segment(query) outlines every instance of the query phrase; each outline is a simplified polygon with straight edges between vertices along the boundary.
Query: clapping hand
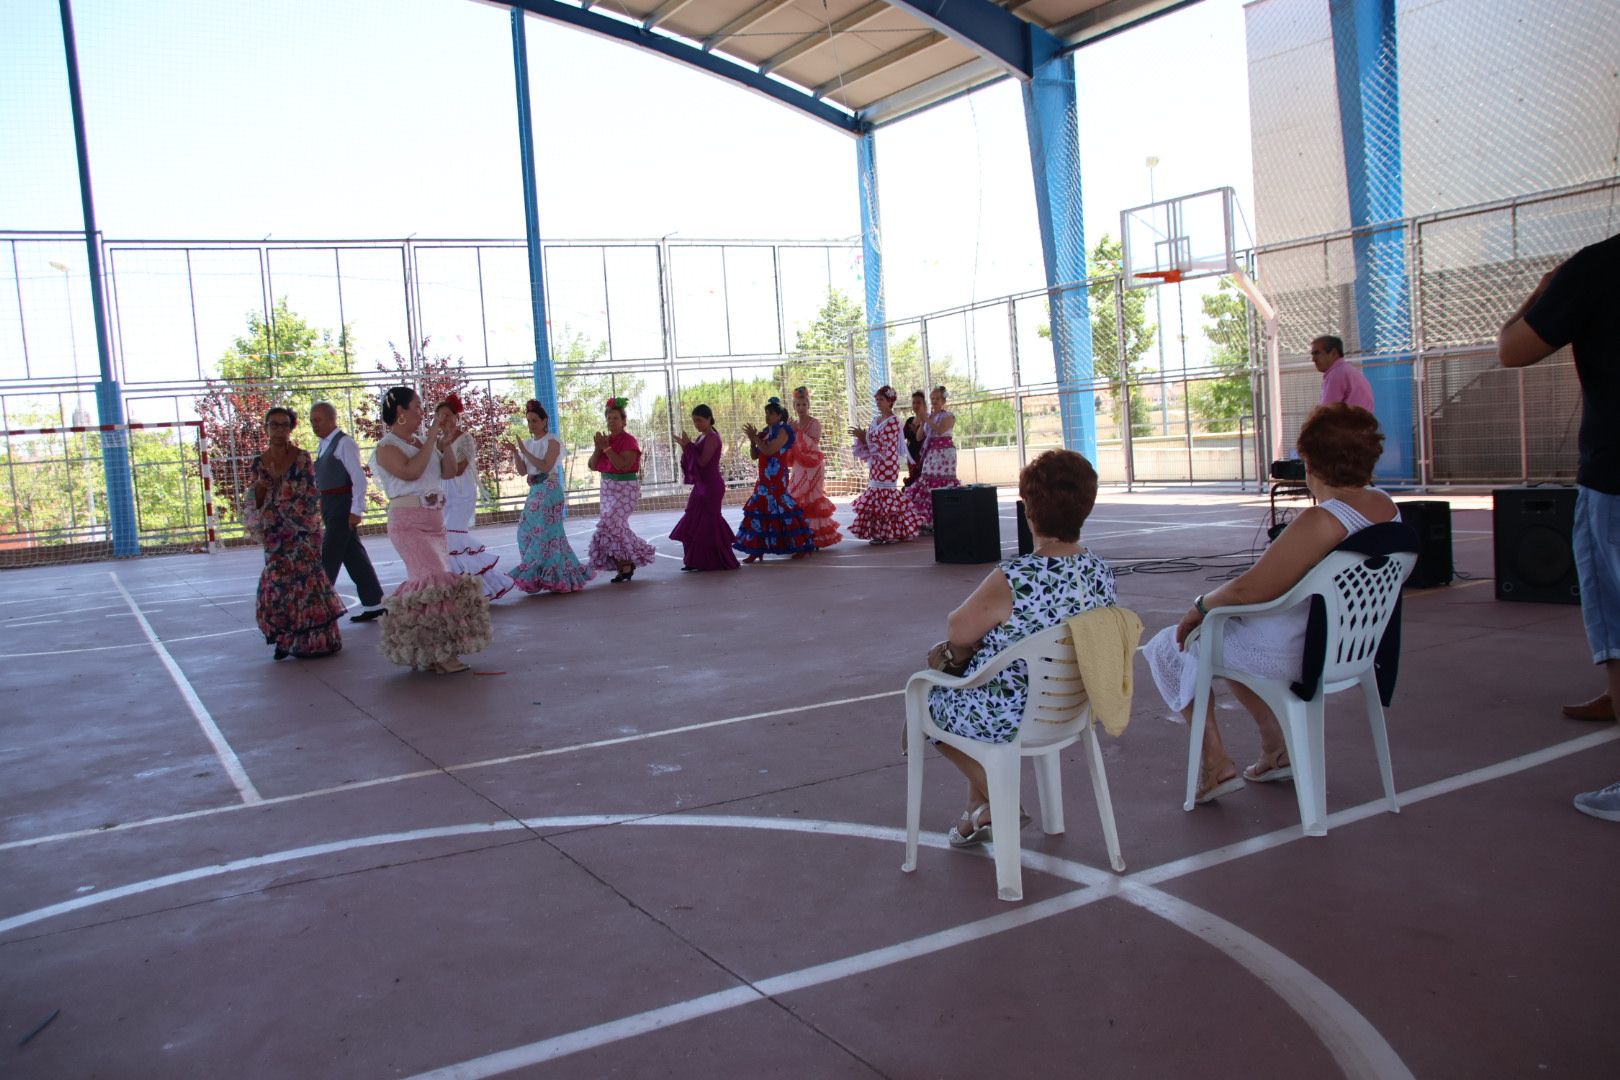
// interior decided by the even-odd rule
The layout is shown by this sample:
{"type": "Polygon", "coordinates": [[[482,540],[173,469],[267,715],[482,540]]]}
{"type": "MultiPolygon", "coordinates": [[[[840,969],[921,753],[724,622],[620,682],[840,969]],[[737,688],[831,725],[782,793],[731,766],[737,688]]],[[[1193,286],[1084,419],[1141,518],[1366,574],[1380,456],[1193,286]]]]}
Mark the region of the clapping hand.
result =
{"type": "Polygon", "coordinates": [[[675,437],[675,441],[684,449],[690,446],[692,441],[683,428],[675,437]]]}
{"type": "Polygon", "coordinates": [[[852,427],[848,429],[850,435],[854,437],[856,440],[864,442],[867,436],[867,428],[863,427],[852,427]]]}
{"type": "Polygon", "coordinates": [[[600,453],[608,451],[610,436],[605,432],[598,431],[594,434],[593,438],[595,450],[600,453]]]}
{"type": "Polygon", "coordinates": [[[746,422],[743,426],[742,431],[751,441],[757,439],[760,433],[758,428],[754,425],[746,422]]]}

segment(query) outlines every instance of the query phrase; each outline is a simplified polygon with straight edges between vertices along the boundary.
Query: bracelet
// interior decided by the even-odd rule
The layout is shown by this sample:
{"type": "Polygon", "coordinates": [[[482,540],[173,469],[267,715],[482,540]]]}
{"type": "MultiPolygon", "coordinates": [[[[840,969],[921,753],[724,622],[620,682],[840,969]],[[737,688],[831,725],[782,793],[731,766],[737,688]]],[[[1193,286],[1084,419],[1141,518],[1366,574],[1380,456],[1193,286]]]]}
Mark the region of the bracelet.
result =
{"type": "Polygon", "coordinates": [[[1204,594],[1199,594],[1194,601],[1194,605],[1200,614],[1207,616],[1209,613],[1209,608],[1206,606],[1204,594]]]}

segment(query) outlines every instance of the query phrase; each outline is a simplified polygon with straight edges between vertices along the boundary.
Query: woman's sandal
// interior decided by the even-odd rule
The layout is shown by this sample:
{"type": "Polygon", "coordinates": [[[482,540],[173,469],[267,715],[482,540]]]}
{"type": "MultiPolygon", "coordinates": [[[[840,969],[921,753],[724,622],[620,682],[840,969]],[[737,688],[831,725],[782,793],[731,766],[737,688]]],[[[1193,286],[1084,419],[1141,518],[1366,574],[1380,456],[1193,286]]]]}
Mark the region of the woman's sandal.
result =
{"type": "Polygon", "coordinates": [[[1288,759],[1286,748],[1279,748],[1269,752],[1263,752],[1258,761],[1243,770],[1243,779],[1253,782],[1270,782],[1288,779],[1292,777],[1291,765],[1288,759]]]}
{"type": "MultiPolygon", "coordinates": [[[[1205,767],[1200,774],[1200,785],[1194,800],[1196,804],[1204,804],[1242,789],[1245,785],[1243,777],[1234,771],[1234,775],[1226,780],[1217,780],[1221,767],[1211,768],[1205,767]]],[[[1231,766],[1229,759],[1224,765],[1231,766]]]]}
{"type": "Polygon", "coordinates": [[[435,674],[445,675],[458,673],[471,670],[470,666],[456,658],[447,661],[435,663],[431,669],[435,674]]]}
{"type": "Polygon", "coordinates": [[[947,829],[948,840],[951,847],[960,848],[980,845],[991,840],[991,824],[982,822],[982,817],[990,808],[985,802],[969,811],[964,811],[958,821],[947,829]],[[970,825],[970,831],[964,835],[957,826],[964,821],[970,825]]]}

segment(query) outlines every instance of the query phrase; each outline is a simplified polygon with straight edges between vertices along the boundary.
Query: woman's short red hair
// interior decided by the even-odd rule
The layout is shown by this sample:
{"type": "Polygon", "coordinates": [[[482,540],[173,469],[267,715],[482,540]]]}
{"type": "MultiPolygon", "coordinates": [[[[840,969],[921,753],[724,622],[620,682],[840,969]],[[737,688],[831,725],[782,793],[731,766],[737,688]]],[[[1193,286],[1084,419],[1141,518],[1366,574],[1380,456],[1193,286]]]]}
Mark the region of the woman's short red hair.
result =
{"type": "Polygon", "coordinates": [[[1043,536],[1067,543],[1076,542],[1085,521],[1094,507],[1099,481],[1095,468],[1083,455],[1069,450],[1051,450],[1041,454],[1028,464],[1020,473],[1019,490],[1032,530],[1043,536]]]}
{"type": "Polygon", "coordinates": [[[1374,414],[1360,407],[1341,402],[1317,407],[1309,414],[1300,431],[1297,442],[1300,455],[1309,470],[1325,483],[1335,487],[1363,487],[1371,484],[1376,465],[1383,451],[1384,437],[1374,414]]]}

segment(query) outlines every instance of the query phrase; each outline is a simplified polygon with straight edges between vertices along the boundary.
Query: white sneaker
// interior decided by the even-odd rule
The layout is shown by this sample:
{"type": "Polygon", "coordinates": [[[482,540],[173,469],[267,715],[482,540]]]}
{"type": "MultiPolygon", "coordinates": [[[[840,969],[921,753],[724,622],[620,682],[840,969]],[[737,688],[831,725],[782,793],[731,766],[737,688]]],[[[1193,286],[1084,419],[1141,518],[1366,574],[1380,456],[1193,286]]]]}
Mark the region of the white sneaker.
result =
{"type": "Polygon", "coordinates": [[[1579,794],[1572,800],[1576,809],[1587,815],[1604,820],[1620,822],[1620,782],[1616,782],[1596,791],[1579,794]]]}

